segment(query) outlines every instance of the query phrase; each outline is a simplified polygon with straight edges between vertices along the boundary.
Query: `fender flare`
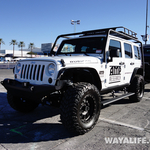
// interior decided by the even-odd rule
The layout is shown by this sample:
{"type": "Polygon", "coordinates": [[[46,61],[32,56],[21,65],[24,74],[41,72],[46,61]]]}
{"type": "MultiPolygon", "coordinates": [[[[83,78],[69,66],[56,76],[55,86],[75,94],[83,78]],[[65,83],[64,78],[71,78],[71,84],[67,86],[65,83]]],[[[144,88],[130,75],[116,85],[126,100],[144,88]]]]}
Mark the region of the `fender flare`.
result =
{"type": "Polygon", "coordinates": [[[79,70],[77,71],[81,70],[86,73],[89,73],[90,75],[93,79],[94,82],[95,80],[95,85],[100,91],[102,87],[101,82],[100,76],[98,75],[97,71],[93,68],[64,68],[60,70],[57,77],[55,86],[56,90],[59,90],[63,88],[67,85],[71,85],[72,84],[68,83],[67,79],[65,79],[65,75],[70,72],[72,72],[76,70],[79,70]]]}
{"type": "Polygon", "coordinates": [[[136,69],[135,67],[131,77],[130,82],[130,84],[133,80],[136,74],[139,74],[143,76],[143,69],[141,68],[136,67],[136,69]]]}

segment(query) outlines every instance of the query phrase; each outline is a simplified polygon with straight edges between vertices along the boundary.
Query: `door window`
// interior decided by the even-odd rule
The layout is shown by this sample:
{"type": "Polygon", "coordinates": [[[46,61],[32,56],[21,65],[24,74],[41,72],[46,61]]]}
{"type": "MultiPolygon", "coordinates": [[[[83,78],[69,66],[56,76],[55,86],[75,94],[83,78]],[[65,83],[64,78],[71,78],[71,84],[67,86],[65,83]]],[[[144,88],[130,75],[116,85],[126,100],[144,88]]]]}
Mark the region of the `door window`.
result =
{"type": "Polygon", "coordinates": [[[141,59],[141,55],[139,47],[135,46],[134,47],[134,53],[135,59],[139,59],[140,60],[141,59]]]}
{"type": "Polygon", "coordinates": [[[114,40],[110,40],[109,49],[110,50],[118,50],[119,52],[119,57],[122,57],[121,48],[121,43],[118,41],[114,40]]]}
{"type": "Polygon", "coordinates": [[[124,43],[124,48],[125,54],[125,58],[132,58],[133,57],[132,54],[132,49],[130,44],[124,43]]]}

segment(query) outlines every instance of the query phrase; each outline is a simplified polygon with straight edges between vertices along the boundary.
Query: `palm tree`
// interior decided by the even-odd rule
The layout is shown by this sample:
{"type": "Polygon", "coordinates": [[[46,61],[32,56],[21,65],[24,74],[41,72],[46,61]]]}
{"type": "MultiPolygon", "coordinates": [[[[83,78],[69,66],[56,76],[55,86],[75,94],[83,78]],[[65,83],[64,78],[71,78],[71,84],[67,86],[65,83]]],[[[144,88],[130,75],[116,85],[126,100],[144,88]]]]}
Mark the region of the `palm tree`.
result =
{"type": "Polygon", "coordinates": [[[34,47],[34,43],[30,43],[29,46],[30,49],[31,47],[31,59],[32,57],[33,52],[32,51],[35,46],[34,47]]]}
{"type": "Polygon", "coordinates": [[[12,40],[10,43],[11,46],[13,43],[13,59],[14,57],[14,51],[15,45],[19,45],[18,44],[16,40],[12,40]]]}
{"type": "Polygon", "coordinates": [[[20,44],[19,42],[18,47],[21,47],[21,57],[23,57],[22,47],[25,47],[25,43],[22,41],[20,41],[20,44]]]}
{"type": "Polygon", "coordinates": [[[0,51],[1,49],[1,44],[5,44],[3,40],[2,39],[1,37],[0,39],[0,51]]]}

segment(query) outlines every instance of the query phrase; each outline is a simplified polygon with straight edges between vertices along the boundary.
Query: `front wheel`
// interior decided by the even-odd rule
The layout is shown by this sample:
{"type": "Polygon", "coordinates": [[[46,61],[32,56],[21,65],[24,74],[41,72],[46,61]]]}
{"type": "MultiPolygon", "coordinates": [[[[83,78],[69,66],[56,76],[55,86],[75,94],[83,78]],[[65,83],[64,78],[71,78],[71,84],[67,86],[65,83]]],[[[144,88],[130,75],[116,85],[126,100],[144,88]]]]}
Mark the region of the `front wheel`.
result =
{"type": "Polygon", "coordinates": [[[144,94],[144,80],[143,76],[139,75],[135,75],[135,76],[129,88],[130,93],[131,92],[134,92],[135,94],[133,96],[129,97],[130,100],[136,102],[142,101],[141,100],[144,94]]]}
{"type": "Polygon", "coordinates": [[[7,95],[7,99],[10,106],[14,109],[20,112],[25,112],[25,113],[33,111],[34,109],[38,107],[39,103],[37,103],[29,99],[25,99],[18,97],[14,96],[8,91],[7,95]]]}
{"type": "Polygon", "coordinates": [[[87,132],[93,128],[98,120],[100,113],[101,102],[100,101],[100,95],[98,90],[95,86],[88,83],[77,83],[67,89],[62,100],[61,105],[61,119],[64,126],[71,131],[77,134],[83,134],[87,132]]]}

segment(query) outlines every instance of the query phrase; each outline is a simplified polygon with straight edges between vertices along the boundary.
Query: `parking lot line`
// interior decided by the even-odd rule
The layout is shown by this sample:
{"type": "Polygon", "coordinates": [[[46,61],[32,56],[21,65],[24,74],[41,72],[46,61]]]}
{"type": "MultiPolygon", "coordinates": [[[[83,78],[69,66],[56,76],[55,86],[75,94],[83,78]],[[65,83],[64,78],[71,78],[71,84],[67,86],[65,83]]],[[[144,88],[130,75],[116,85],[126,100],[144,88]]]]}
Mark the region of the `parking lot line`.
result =
{"type": "Polygon", "coordinates": [[[149,99],[150,101],[150,98],[146,97],[142,97],[145,99],[149,99]]]}
{"type": "Polygon", "coordinates": [[[99,117],[99,120],[101,120],[105,122],[108,122],[109,123],[118,125],[127,127],[132,128],[137,130],[144,131],[144,128],[139,127],[132,125],[120,122],[113,120],[108,119],[99,117]]]}

